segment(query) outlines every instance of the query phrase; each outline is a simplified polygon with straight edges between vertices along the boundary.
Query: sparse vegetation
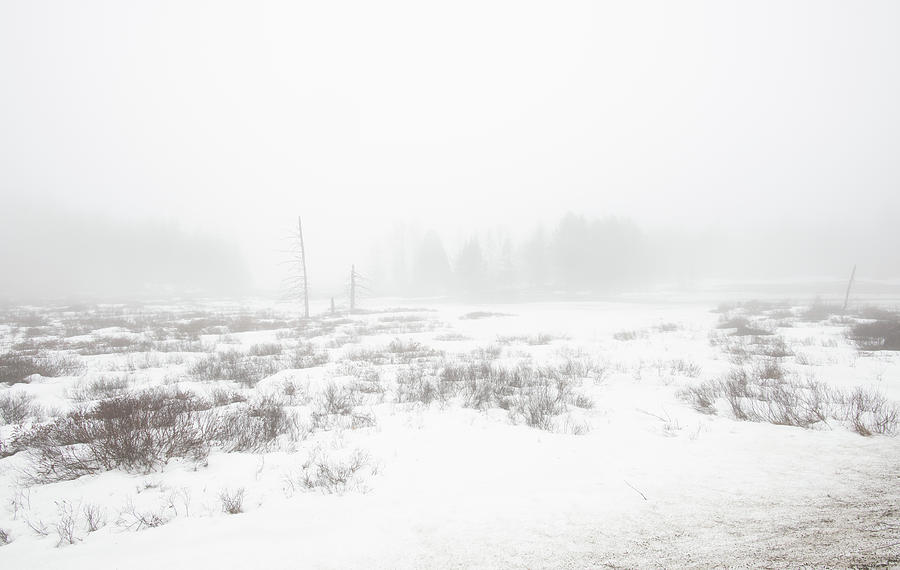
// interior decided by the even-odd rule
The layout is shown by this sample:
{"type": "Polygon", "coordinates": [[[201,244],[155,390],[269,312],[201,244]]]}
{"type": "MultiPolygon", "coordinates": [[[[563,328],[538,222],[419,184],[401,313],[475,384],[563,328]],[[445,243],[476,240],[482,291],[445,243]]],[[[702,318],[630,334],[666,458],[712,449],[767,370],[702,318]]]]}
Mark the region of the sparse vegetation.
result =
{"type": "Polygon", "coordinates": [[[277,360],[271,357],[265,357],[246,355],[236,351],[228,351],[209,355],[194,363],[189,370],[189,374],[197,379],[207,381],[224,380],[238,382],[245,385],[252,386],[261,380],[277,372],[281,369],[277,360]]]}
{"type": "Polygon", "coordinates": [[[289,482],[293,488],[322,492],[326,494],[342,494],[355,487],[361,485],[360,477],[365,469],[373,470],[372,460],[364,450],[356,449],[347,457],[326,454],[321,449],[314,449],[302,466],[301,472],[294,477],[290,478],[289,482]]]}
{"type": "Polygon", "coordinates": [[[209,403],[189,393],[157,389],[105,400],[75,411],[46,425],[38,426],[22,434],[15,443],[32,451],[33,460],[29,475],[32,480],[39,483],[73,479],[83,475],[119,468],[126,470],[147,471],[154,469],[175,457],[199,460],[207,456],[209,446],[208,435],[201,427],[198,413],[209,408],[209,403]]]}
{"type": "Polygon", "coordinates": [[[856,343],[860,350],[870,351],[891,350],[900,350],[900,317],[895,316],[887,320],[878,320],[871,322],[857,323],[848,330],[848,337],[856,343]]]}
{"type": "MultiPolygon", "coordinates": [[[[7,392],[0,395],[0,425],[4,424],[19,424],[24,422],[27,418],[41,419],[43,415],[43,410],[40,405],[36,404],[33,396],[24,392],[17,392],[13,393],[7,392]]],[[[2,453],[2,446],[0,446],[0,453],[2,453]]]]}
{"type": "Polygon", "coordinates": [[[711,414],[718,413],[717,401],[721,400],[728,404],[734,419],[806,428],[828,424],[829,420],[843,421],[859,434],[866,436],[875,434],[894,435],[900,420],[900,409],[877,392],[859,387],[848,393],[812,380],[801,380],[789,377],[777,363],[770,361],[759,363],[751,369],[741,367],[733,369],[723,378],[684,388],[679,394],[700,412],[711,414]]]}
{"type": "Polygon", "coordinates": [[[74,375],[78,373],[83,369],[83,365],[78,358],[70,355],[39,353],[33,356],[15,353],[0,354],[0,383],[14,384],[28,382],[30,377],[36,374],[45,377],[56,377],[74,375]]]}
{"type": "Polygon", "coordinates": [[[238,514],[243,512],[243,503],[245,492],[245,488],[239,488],[233,491],[226,489],[222,490],[219,495],[222,511],[227,514],[238,514]]]}

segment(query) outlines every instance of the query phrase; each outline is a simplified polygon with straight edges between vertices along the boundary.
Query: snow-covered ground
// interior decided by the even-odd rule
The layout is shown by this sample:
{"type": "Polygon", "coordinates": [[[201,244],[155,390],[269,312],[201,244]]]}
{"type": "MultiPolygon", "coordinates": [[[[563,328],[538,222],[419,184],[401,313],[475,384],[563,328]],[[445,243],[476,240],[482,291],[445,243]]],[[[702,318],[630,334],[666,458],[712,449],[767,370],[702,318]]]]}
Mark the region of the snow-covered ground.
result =
{"type": "MultiPolygon", "coordinates": [[[[0,397],[33,396],[26,417],[0,425],[0,527],[9,537],[0,550],[0,568],[193,568],[694,567],[838,567],[900,564],[900,440],[890,432],[861,436],[853,417],[866,425],[896,409],[900,394],[900,352],[862,352],[844,334],[860,318],[829,315],[813,321],[802,304],[721,308],[708,302],[664,300],[477,305],[413,303],[408,310],[372,300],[366,313],[318,317],[304,326],[289,307],[262,303],[132,307],[16,309],[2,327],[0,352],[69,358],[71,369],[56,377],[35,376],[0,388],[0,397]],[[103,399],[156,386],[192,392],[212,402],[215,390],[239,394],[250,403],[220,400],[200,411],[230,422],[266,394],[290,417],[272,440],[237,453],[217,439],[201,458],[178,457],[148,468],[102,470],[74,478],[35,478],[36,449],[23,442],[22,433],[103,399]],[[802,426],[739,419],[721,385],[740,369],[759,376],[765,363],[776,367],[768,386],[798,399],[802,426]],[[244,359],[246,379],[198,363],[215,363],[222,354],[244,359]],[[883,395],[881,406],[852,416],[852,394],[883,395]],[[727,320],[741,317],[770,334],[737,336],[727,320]],[[699,405],[687,387],[721,389],[710,406],[699,405]],[[324,394],[332,389],[349,398],[349,409],[329,408],[324,394]],[[533,384],[509,384],[498,370],[523,373],[533,384]],[[808,422],[811,394],[827,397],[808,422]],[[470,365],[473,383],[453,378],[448,369],[465,374],[470,365]],[[233,515],[223,509],[229,497],[239,503],[233,515]]],[[[771,413],[773,403],[759,401],[747,409],[771,413]]]]}

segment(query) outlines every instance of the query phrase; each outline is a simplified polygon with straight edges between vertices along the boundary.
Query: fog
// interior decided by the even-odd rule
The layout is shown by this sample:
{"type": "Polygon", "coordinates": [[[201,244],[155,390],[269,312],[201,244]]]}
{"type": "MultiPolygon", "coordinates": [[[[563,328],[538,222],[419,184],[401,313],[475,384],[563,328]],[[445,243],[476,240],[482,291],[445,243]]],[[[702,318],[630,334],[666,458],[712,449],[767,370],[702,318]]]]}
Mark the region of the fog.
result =
{"type": "Polygon", "coordinates": [[[341,295],[352,263],[367,277],[373,294],[490,297],[553,291],[606,293],[664,287],[695,288],[706,280],[845,279],[855,263],[863,280],[900,279],[900,161],[900,6],[895,2],[457,2],[440,6],[417,2],[56,2],[12,0],[0,5],[0,298],[182,294],[279,294],[297,217],[302,215],[311,294],[322,297],[341,295]]]}

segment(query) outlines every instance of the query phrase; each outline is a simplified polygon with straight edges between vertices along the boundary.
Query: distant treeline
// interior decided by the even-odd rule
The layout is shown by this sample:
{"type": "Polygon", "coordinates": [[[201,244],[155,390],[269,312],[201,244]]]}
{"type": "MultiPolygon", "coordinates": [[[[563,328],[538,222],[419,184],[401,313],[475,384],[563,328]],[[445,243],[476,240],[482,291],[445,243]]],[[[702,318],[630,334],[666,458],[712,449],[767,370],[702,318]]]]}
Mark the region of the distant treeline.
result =
{"type": "Polygon", "coordinates": [[[658,253],[651,248],[646,235],[632,221],[616,218],[591,219],[575,214],[567,214],[552,228],[537,227],[525,237],[516,240],[499,231],[469,237],[450,251],[436,231],[429,230],[413,235],[396,236],[388,255],[379,255],[371,269],[374,293],[425,296],[449,295],[478,298],[557,292],[607,292],[628,289],[647,282],[655,272],[654,258],[658,253]]]}
{"type": "Polygon", "coordinates": [[[900,234],[895,225],[882,223],[846,227],[823,223],[802,225],[795,223],[736,225],[726,219],[706,226],[648,230],[627,219],[613,217],[595,218],[569,213],[552,225],[519,232],[516,238],[502,230],[487,231],[447,244],[435,231],[399,227],[367,262],[374,295],[447,296],[489,300],[601,294],[656,288],[693,288],[709,281],[790,281],[816,279],[844,281],[855,264],[861,268],[857,279],[900,280],[900,234]]]}

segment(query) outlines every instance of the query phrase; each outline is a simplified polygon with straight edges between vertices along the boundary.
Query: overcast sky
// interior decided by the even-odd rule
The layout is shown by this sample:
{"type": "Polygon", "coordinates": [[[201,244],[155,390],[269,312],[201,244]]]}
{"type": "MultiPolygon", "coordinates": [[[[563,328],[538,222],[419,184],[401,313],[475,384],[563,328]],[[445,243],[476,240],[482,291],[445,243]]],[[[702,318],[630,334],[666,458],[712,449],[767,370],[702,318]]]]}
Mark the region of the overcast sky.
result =
{"type": "Polygon", "coordinates": [[[502,223],[514,228],[553,220],[566,211],[631,217],[644,227],[739,229],[796,220],[803,228],[893,227],[900,203],[900,1],[599,2],[457,1],[236,2],[179,0],[168,2],[1,0],[0,9],[0,191],[9,217],[25,205],[66,210],[66,215],[176,224],[188,232],[208,232],[239,244],[259,285],[273,284],[281,241],[301,213],[322,267],[342,267],[399,219],[453,234],[502,223]]]}

